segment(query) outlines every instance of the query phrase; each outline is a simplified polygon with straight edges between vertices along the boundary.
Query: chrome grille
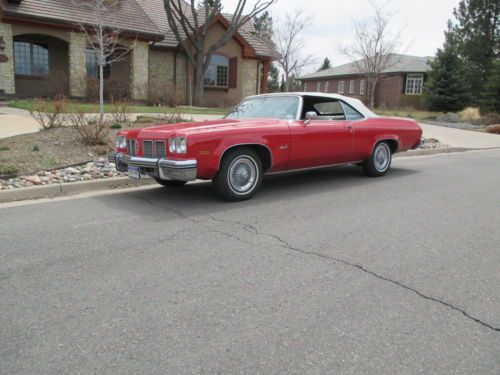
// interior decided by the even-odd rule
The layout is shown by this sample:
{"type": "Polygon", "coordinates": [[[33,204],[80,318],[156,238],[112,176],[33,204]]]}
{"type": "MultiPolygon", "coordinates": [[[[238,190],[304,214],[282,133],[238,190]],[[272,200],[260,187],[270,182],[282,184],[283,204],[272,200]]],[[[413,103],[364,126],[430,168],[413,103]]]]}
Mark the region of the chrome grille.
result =
{"type": "Polygon", "coordinates": [[[127,151],[128,155],[135,156],[135,140],[133,139],[127,139],[127,151]]]}
{"type": "Polygon", "coordinates": [[[165,158],[166,156],[166,145],[165,141],[155,141],[155,153],[157,158],[165,158]]]}
{"type": "Polygon", "coordinates": [[[153,141],[143,141],[143,156],[146,157],[151,158],[154,156],[153,147],[153,141]]]}

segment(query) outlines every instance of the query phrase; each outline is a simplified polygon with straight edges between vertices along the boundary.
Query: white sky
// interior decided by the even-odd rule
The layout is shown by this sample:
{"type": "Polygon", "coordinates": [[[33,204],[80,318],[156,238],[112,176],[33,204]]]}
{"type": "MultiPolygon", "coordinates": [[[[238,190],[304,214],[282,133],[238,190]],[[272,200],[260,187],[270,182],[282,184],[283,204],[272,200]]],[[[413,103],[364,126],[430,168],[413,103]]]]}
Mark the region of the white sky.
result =
{"type": "MultiPolygon", "coordinates": [[[[353,19],[360,20],[370,17],[374,12],[370,2],[380,5],[386,4],[385,9],[394,14],[391,22],[392,28],[396,30],[404,28],[402,44],[404,45],[407,54],[421,56],[433,56],[444,41],[444,31],[447,26],[447,20],[453,17],[453,8],[458,5],[460,0],[320,0],[278,0],[278,2],[269,9],[274,19],[279,19],[282,14],[297,8],[314,17],[312,26],[304,31],[303,36],[306,41],[305,53],[317,56],[318,64],[326,57],[330,57],[333,67],[350,61],[338,52],[338,46],[340,42],[344,44],[350,42],[353,34],[353,19]]],[[[238,0],[223,0],[224,12],[232,12],[238,0]]],[[[254,0],[248,2],[253,4],[254,0]]]]}

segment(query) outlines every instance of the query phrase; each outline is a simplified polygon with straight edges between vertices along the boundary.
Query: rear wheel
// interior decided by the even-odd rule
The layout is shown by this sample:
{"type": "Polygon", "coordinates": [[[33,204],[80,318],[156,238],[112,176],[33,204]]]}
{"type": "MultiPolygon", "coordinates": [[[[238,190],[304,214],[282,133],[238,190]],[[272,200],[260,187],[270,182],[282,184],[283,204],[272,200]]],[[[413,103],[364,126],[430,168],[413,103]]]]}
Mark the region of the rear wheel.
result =
{"type": "Polygon", "coordinates": [[[165,187],[170,188],[175,187],[179,187],[183,186],[187,183],[186,181],[170,180],[164,180],[157,178],[153,178],[157,181],[156,182],[165,187]]]}
{"type": "Polygon", "coordinates": [[[229,201],[240,201],[249,199],[253,196],[260,186],[262,182],[262,178],[263,170],[261,160],[252,148],[241,148],[239,149],[231,150],[224,156],[217,174],[213,180],[213,183],[217,194],[222,198],[229,201]]]}
{"type": "Polygon", "coordinates": [[[375,147],[371,156],[370,159],[366,160],[362,165],[364,172],[368,175],[374,177],[379,177],[385,175],[389,169],[391,165],[392,159],[392,152],[390,147],[387,142],[379,142],[375,147]]]}

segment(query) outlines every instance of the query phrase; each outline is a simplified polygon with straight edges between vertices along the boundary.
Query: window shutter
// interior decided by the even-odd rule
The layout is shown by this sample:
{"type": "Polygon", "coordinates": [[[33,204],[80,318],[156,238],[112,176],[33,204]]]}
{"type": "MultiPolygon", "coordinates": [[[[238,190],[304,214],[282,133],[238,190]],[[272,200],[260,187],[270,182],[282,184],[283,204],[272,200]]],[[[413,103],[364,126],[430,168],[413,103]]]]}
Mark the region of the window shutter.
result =
{"type": "Polygon", "coordinates": [[[402,84],[403,88],[402,94],[404,95],[406,94],[407,82],[407,74],[403,74],[403,86],[402,84]]]}
{"type": "Polygon", "coordinates": [[[236,88],[237,86],[237,72],[238,58],[234,57],[229,59],[229,80],[228,84],[229,88],[236,88]]]}

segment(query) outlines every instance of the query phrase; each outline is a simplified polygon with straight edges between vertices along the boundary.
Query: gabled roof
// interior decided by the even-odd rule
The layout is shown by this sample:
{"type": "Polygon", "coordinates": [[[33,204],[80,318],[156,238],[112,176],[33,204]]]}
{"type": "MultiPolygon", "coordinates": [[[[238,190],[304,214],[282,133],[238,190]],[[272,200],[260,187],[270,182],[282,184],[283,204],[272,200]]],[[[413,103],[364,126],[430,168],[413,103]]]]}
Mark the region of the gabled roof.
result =
{"type": "MultiPolygon", "coordinates": [[[[422,57],[397,54],[391,54],[389,58],[389,68],[383,71],[384,74],[395,73],[425,73],[431,69],[429,62],[434,58],[430,57],[422,57]]],[[[298,79],[302,80],[306,80],[337,77],[344,76],[349,76],[362,75],[359,70],[356,63],[353,62],[342,65],[303,76],[298,79]]]]}
{"type": "MultiPolygon", "coordinates": [[[[155,45],[173,48],[179,46],[177,40],[168,23],[167,15],[164,9],[164,4],[163,0],[152,0],[142,1],[138,0],[139,4],[155,25],[162,33],[164,35],[164,39],[155,45]]],[[[255,30],[252,23],[250,22],[242,26],[238,33],[251,47],[257,56],[273,56],[271,49],[259,38],[255,34],[255,30]]],[[[185,7],[184,12],[191,13],[190,4],[184,3],[185,7]]],[[[221,15],[230,22],[232,16],[228,14],[221,15]]],[[[199,12],[199,18],[203,17],[203,12],[199,12]]],[[[204,21],[200,20],[200,24],[204,21]]]]}
{"type": "MultiPolygon", "coordinates": [[[[91,25],[95,23],[91,14],[88,10],[81,8],[75,6],[72,0],[23,0],[18,4],[4,0],[0,0],[4,10],[4,18],[28,19],[41,22],[59,23],[65,25],[72,25],[80,23],[91,25]]],[[[158,39],[162,37],[162,34],[148,16],[139,5],[136,0],[120,0],[113,15],[106,20],[107,25],[111,27],[152,39],[158,39]]]]}

